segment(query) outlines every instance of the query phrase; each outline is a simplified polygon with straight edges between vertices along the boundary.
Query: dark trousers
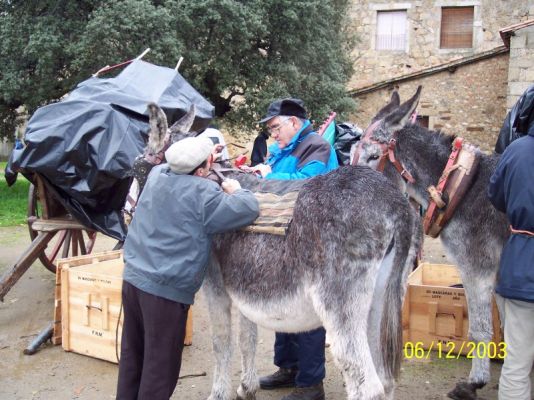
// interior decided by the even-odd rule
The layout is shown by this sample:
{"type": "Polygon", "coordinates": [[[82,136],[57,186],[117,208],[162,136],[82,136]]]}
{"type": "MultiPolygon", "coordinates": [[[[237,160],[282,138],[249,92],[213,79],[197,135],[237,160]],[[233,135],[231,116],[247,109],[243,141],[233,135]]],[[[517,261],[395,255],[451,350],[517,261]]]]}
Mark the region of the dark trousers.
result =
{"type": "Polygon", "coordinates": [[[321,382],[325,376],[325,329],[321,327],[312,331],[297,334],[277,333],[274,348],[274,364],[281,368],[299,369],[296,378],[296,387],[307,387],[315,385],[321,382]]]}
{"type": "Polygon", "coordinates": [[[187,316],[189,306],[147,293],[124,281],[122,291],[124,318],[122,336],[117,393],[117,399],[123,400],[169,400],[176,386],[179,376],[187,316]]]}

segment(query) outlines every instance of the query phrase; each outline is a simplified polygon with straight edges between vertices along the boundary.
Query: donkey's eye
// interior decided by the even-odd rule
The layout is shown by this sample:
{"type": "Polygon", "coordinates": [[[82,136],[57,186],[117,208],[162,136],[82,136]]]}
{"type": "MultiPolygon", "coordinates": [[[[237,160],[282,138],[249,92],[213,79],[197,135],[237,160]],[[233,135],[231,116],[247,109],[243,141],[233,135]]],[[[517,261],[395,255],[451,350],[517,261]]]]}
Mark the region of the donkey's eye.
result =
{"type": "Polygon", "coordinates": [[[370,157],[369,155],[368,161],[374,161],[378,159],[380,157],[377,155],[371,155],[370,157]]]}

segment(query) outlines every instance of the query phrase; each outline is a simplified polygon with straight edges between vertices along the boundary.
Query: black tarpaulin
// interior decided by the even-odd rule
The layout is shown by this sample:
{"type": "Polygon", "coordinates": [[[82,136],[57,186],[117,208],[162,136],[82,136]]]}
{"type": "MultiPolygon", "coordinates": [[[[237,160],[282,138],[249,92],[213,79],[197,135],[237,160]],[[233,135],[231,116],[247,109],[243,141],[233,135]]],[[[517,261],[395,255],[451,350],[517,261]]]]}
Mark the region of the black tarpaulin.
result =
{"type": "Polygon", "coordinates": [[[204,130],[213,117],[214,108],[175,70],[136,60],[115,77],[103,79],[93,77],[81,83],[63,101],[39,108],[30,119],[24,137],[25,147],[12,153],[6,173],[6,179],[10,185],[16,180],[16,171],[20,171],[31,180],[33,173],[38,173],[59,194],[58,199],[77,220],[88,227],[120,240],[125,240],[126,232],[121,213],[131,181],[131,168],[135,159],[144,149],[149,129],[147,107],[148,102],[155,102],[165,111],[170,125],[178,119],[195,103],[196,115],[192,130],[204,130]]]}
{"type": "Polygon", "coordinates": [[[510,111],[506,116],[500,131],[495,147],[495,152],[501,154],[512,141],[527,134],[530,128],[534,123],[534,85],[531,85],[518,100],[510,111]]]}

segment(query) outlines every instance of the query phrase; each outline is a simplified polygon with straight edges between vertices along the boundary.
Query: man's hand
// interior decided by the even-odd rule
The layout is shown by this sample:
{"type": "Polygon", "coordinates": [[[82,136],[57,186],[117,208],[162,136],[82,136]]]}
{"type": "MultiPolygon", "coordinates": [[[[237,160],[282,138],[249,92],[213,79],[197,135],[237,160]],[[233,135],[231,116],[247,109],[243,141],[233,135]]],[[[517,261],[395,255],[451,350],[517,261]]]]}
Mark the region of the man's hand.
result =
{"type": "Polygon", "coordinates": [[[222,155],[222,152],[225,146],[221,145],[222,144],[219,144],[215,145],[212,152],[213,160],[213,161],[218,162],[222,155]]]}
{"type": "Polygon", "coordinates": [[[264,177],[270,173],[272,172],[272,170],[270,166],[265,164],[259,164],[252,167],[256,170],[259,171],[262,177],[264,177]]]}
{"type": "Polygon", "coordinates": [[[221,186],[224,192],[228,194],[231,194],[240,189],[241,189],[240,183],[236,180],[232,179],[226,179],[222,182],[221,186]]]}

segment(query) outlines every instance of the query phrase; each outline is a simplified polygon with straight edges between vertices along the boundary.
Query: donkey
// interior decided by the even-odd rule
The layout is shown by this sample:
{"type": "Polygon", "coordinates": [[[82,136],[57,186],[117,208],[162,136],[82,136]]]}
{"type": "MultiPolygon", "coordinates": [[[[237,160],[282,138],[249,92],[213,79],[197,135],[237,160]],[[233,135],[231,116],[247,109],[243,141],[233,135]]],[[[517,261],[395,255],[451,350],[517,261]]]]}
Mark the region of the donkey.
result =
{"type": "MultiPolygon", "coordinates": [[[[479,160],[479,165],[470,187],[450,220],[441,232],[440,238],[448,257],[458,265],[468,301],[469,327],[469,340],[488,343],[492,338],[492,297],[502,248],[509,234],[505,215],[493,208],[486,196],[487,185],[498,161],[498,155],[487,155],[476,149],[479,160]]],[[[383,151],[381,147],[395,139],[394,155],[397,162],[414,178],[412,182],[402,179],[391,163],[387,163],[384,172],[389,176],[394,176],[397,184],[401,182],[408,194],[426,209],[429,203],[428,187],[433,184],[437,184],[447,162],[455,136],[446,135],[437,131],[431,131],[414,124],[407,124],[418,103],[421,90],[421,85],[413,97],[401,105],[397,92],[393,92],[390,102],[374,117],[365,137],[360,143],[355,151],[358,165],[366,165],[378,170],[383,151]]],[[[468,380],[457,384],[448,396],[454,399],[477,399],[476,390],[484,386],[490,379],[489,359],[474,358],[468,380]]]]}
{"type": "MultiPolygon", "coordinates": [[[[213,384],[209,400],[233,400],[231,384],[231,304],[236,305],[240,315],[239,347],[241,351],[242,369],[241,382],[237,391],[238,399],[254,399],[259,383],[254,363],[257,334],[257,324],[279,332],[301,332],[325,326],[332,340],[331,351],[346,383],[347,398],[351,400],[389,399],[393,397],[394,381],[398,375],[402,353],[401,310],[408,275],[422,241],[422,234],[419,218],[400,191],[386,178],[369,168],[346,166],[325,175],[302,181],[286,181],[264,180],[251,174],[232,172],[229,177],[238,179],[243,187],[256,192],[270,192],[282,194],[298,190],[293,217],[285,236],[237,231],[216,236],[213,241],[212,253],[203,287],[208,303],[212,329],[213,346],[216,360],[213,384]]],[[[160,126],[162,110],[148,108],[152,126],[160,126]]],[[[151,131],[150,135],[162,137],[163,133],[151,131]]],[[[184,130],[177,140],[191,134],[184,130]]]]}
{"type": "Polygon", "coordinates": [[[126,200],[123,209],[125,222],[129,224],[134,213],[137,201],[143,189],[149,174],[153,167],[165,161],[164,153],[171,144],[183,138],[188,134],[194,121],[195,115],[195,107],[194,103],[182,118],[178,120],[169,128],[166,115],[156,103],[148,103],[147,110],[150,116],[149,121],[150,126],[147,144],[142,154],[136,157],[130,173],[132,180],[126,200]]]}

